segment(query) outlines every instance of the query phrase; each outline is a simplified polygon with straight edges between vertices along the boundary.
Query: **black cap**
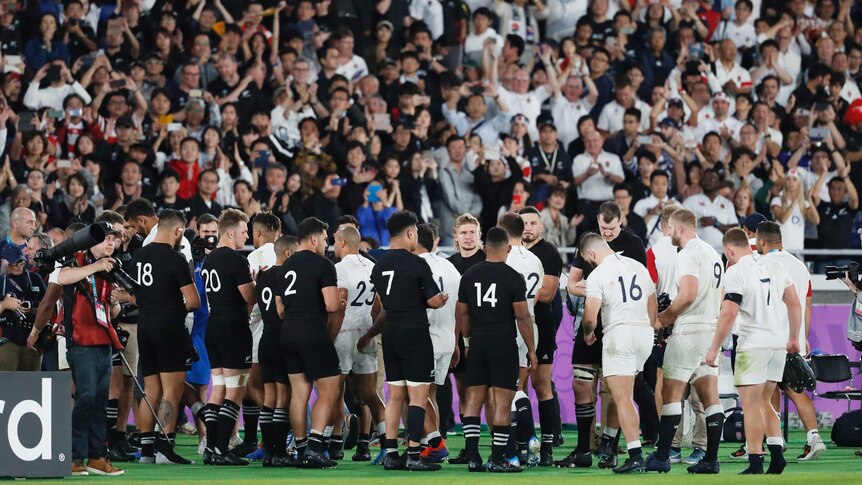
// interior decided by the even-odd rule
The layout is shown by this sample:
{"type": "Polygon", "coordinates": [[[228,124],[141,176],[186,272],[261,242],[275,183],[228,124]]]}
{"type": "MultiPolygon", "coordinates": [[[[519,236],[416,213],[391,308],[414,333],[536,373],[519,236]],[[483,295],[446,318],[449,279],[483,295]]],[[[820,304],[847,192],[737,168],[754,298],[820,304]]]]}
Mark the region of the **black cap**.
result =
{"type": "Polygon", "coordinates": [[[99,225],[104,230],[106,236],[112,234],[117,235],[121,235],[121,232],[115,229],[112,224],[106,221],[101,221],[93,224],[99,225]]]}
{"type": "Polygon", "coordinates": [[[554,123],[554,120],[552,116],[547,114],[542,114],[537,117],[536,125],[539,131],[547,127],[554,129],[556,132],[556,127],[554,123]]]}
{"type": "Polygon", "coordinates": [[[764,215],[757,212],[754,212],[745,218],[743,225],[751,232],[756,232],[758,227],[760,223],[768,220],[764,215]]]}

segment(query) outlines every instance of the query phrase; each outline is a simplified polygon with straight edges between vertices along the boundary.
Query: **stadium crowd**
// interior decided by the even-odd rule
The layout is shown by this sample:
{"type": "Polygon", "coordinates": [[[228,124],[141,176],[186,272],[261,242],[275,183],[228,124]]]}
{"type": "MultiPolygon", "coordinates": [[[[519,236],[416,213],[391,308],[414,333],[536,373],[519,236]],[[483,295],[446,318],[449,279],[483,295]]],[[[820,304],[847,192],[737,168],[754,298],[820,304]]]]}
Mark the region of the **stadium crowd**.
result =
{"type": "MultiPolygon", "coordinates": [[[[34,255],[63,241],[74,231],[98,221],[111,240],[103,255],[124,251],[130,264],[145,239],[174,244],[185,236],[162,234],[159,213],[192,229],[183,245],[197,265],[198,308],[184,300],[196,323],[206,320],[212,286],[203,257],[216,248],[210,236],[238,251],[248,242],[258,248],[292,235],[317,249],[321,227],[331,243],[351,246],[352,234],[338,234],[346,223],[358,229],[363,253],[390,246],[407,236],[389,233],[389,217],[407,210],[439,231],[439,246],[450,247],[487,233],[503,214],[538,215],[539,237],[559,248],[576,248],[580,234],[606,231],[603,222],[616,221],[648,249],[670,236],[663,211],[674,204],[694,212],[698,237],[721,254],[726,233],[742,226],[753,239],[761,222],[771,219],[780,229],[779,245],[787,250],[859,248],[859,188],[862,183],[862,28],[862,4],[849,0],[509,0],[186,0],[51,1],[5,0],[0,5],[0,47],[3,72],[0,87],[0,234],[6,283],[24,275],[38,280],[36,295],[4,296],[0,366],[15,371],[51,367],[26,350],[27,331],[10,330],[12,313],[43,327],[35,308],[73,282],[68,272],[37,270],[34,255]],[[324,224],[303,232],[310,217],[324,224]],[[474,235],[458,234],[466,222],[474,235]]],[[[124,430],[135,392],[136,360],[127,366],[117,358],[107,408],[109,454],[115,462],[133,455],[124,430]]],[[[167,397],[201,412],[198,430],[238,420],[231,385],[206,406],[209,365],[194,378],[192,395],[158,384],[167,397]]],[[[241,411],[264,430],[264,391],[256,381],[241,411]]],[[[129,296],[114,297],[110,309],[125,332],[134,334],[135,317],[112,306],[133,307],[129,296]]],[[[159,439],[172,440],[164,428],[138,444],[174,459],[159,439]]],[[[812,273],[849,260],[842,255],[809,257],[812,273]]],[[[200,451],[221,456],[233,434],[223,432],[200,451]]],[[[551,389],[538,385],[540,415],[553,415],[551,389]]],[[[542,421],[542,455],[559,435],[553,423],[542,421]]],[[[236,278],[236,302],[255,302],[245,279],[236,278]]],[[[276,263],[254,253],[249,258],[254,277],[276,263]]],[[[96,271],[111,271],[107,263],[93,262],[92,293],[98,301],[96,271]]],[[[122,473],[106,460],[93,468],[107,474],[122,473]]],[[[363,397],[378,424],[383,408],[363,397]]],[[[269,410],[267,433],[283,418],[269,410]]],[[[205,357],[202,329],[191,338],[205,357]]],[[[648,439],[654,441],[659,431],[656,415],[648,439]]],[[[438,247],[421,238],[418,242],[428,253],[438,247]]],[[[537,306],[560,296],[546,291],[537,306]]]]}

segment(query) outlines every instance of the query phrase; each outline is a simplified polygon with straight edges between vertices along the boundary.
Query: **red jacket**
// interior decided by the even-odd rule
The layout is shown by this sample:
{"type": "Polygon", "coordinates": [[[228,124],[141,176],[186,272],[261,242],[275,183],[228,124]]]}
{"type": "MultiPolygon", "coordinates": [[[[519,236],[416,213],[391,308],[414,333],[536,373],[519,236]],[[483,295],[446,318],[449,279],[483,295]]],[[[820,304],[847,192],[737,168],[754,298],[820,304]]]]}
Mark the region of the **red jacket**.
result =
{"type": "Polygon", "coordinates": [[[169,164],[169,168],[174,171],[179,175],[180,185],[177,196],[183,199],[189,199],[198,193],[198,186],[197,188],[198,178],[202,168],[196,163],[188,164],[181,160],[172,160],[169,164]]]}
{"type": "MultiPolygon", "coordinates": [[[[91,301],[93,288],[89,278],[85,279],[83,286],[87,288],[90,293],[84,294],[78,284],[64,288],[64,307],[66,315],[66,336],[69,337],[69,323],[71,323],[71,340],[74,345],[89,346],[111,345],[117,350],[123,349],[116,332],[110,321],[110,296],[113,285],[100,274],[95,274],[94,278],[97,296],[104,304],[107,313],[108,323],[107,328],[99,323],[96,316],[95,304],[91,301]],[[66,300],[71,297],[71,301],[66,300]]],[[[85,266],[90,262],[82,251],[74,255],[79,268],[85,266]]]]}

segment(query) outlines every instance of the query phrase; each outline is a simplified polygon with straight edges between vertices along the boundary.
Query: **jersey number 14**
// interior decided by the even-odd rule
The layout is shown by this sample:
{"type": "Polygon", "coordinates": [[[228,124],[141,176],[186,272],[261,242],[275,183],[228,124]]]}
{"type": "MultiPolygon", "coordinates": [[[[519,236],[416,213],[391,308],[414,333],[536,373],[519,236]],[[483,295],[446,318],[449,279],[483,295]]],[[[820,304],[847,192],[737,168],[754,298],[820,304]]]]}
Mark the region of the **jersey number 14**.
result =
{"type": "Polygon", "coordinates": [[[497,300],[496,295],[496,283],[491,284],[488,288],[483,295],[481,285],[481,283],[477,282],[474,285],[476,289],[477,303],[477,307],[482,307],[483,302],[489,303],[492,308],[496,307],[497,300]]]}

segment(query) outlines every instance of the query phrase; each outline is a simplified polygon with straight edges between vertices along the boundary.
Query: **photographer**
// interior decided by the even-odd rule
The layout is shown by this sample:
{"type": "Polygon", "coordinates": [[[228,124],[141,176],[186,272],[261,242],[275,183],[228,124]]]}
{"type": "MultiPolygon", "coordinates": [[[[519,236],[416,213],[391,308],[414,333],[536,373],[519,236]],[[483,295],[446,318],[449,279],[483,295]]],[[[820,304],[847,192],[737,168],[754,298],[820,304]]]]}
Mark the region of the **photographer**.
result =
{"type": "Polygon", "coordinates": [[[4,296],[0,304],[0,371],[40,371],[41,355],[26,348],[26,340],[35,319],[35,312],[45,292],[45,284],[40,276],[25,270],[26,258],[21,248],[14,244],[7,244],[0,252],[0,257],[8,262],[6,273],[0,276],[0,295],[4,296]]]}
{"type": "Polygon", "coordinates": [[[76,390],[74,407],[72,413],[72,475],[93,474],[115,476],[122,475],[124,471],[113,466],[106,456],[105,437],[106,407],[110,383],[112,350],[122,348],[111,321],[120,311],[120,305],[110,303],[112,285],[107,274],[113,269],[115,262],[111,257],[116,247],[121,241],[122,225],[99,222],[106,235],[104,241],[85,251],[77,252],[69,263],[59,271],[58,282],[63,287],[63,299],[67,344],[67,356],[76,390]],[[84,466],[85,458],[89,462],[84,466]]]}
{"type": "Polygon", "coordinates": [[[855,296],[849,318],[847,334],[855,349],[862,351],[862,291],[862,282],[859,277],[859,263],[853,262],[846,266],[830,266],[826,267],[826,280],[840,279],[855,296]]]}
{"type": "MultiPolygon", "coordinates": [[[[135,454],[138,450],[129,443],[126,431],[134,399],[135,377],[132,373],[138,370],[137,310],[126,302],[121,302],[120,311],[112,320],[123,348],[112,354],[112,373],[106,412],[107,416],[106,428],[109,459],[114,462],[135,462],[135,454]],[[128,366],[123,365],[124,358],[128,366]]],[[[122,227],[124,223],[123,217],[117,212],[106,210],[99,215],[95,222],[106,222],[114,227],[122,227]]],[[[124,249],[125,240],[121,239],[116,246],[113,255],[117,268],[123,268],[123,263],[128,261],[124,249]]]]}

